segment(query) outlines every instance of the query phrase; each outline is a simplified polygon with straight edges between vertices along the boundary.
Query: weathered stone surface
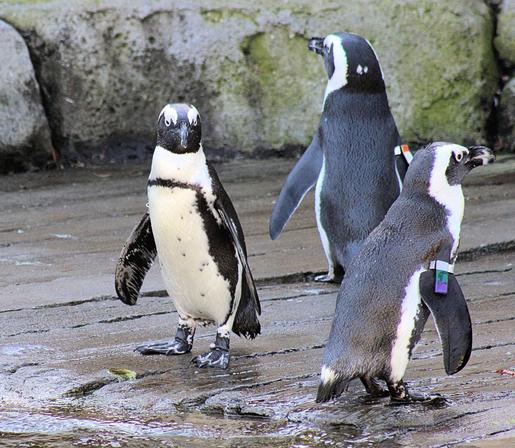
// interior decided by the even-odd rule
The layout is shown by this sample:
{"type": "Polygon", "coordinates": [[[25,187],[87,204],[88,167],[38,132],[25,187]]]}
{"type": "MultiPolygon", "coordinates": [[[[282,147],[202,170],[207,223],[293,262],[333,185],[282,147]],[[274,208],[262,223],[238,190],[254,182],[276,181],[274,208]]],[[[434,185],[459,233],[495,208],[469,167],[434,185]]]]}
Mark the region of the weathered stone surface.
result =
{"type": "Polygon", "coordinates": [[[8,169],[25,169],[33,163],[42,164],[48,157],[52,150],[48,125],[41,102],[40,92],[32,65],[27,47],[23,39],[13,27],[0,20],[0,162],[0,174],[8,169]]]}
{"type": "Polygon", "coordinates": [[[305,200],[277,242],[269,239],[266,223],[282,180],[292,167],[293,159],[234,161],[216,166],[241,218],[262,305],[262,335],[251,341],[235,337],[231,339],[232,360],[228,370],[195,369],[190,358],[205,351],[214,337],[214,327],[199,328],[191,355],[144,357],[133,351],[138,344],[171,338],[178,318],[170,298],[156,290],[163,289],[156,262],[144,284],[145,293],[134,307],[126,306],[114,297],[113,272],[121,246],[145,208],[145,186],[149,165],[100,167],[0,177],[1,206],[0,227],[0,447],[38,446],[47,447],[93,446],[218,448],[357,447],[514,447],[515,440],[513,421],[515,403],[514,377],[496,371],[515,370],[515,277],[514,273],[515,155],[500,156],[495,164],[471,172],[464,187],[466,201],[462,240],[456,274],[469,305],[474,334],[472,355],[467,367],[452,377],[445,376],[438,334],[430,318],[406,375],[411,388],[420,393],[440,393],[449,399],[448,406],[388,406],[388,399],[366,400],[360,381],[355,381],[339,400],[323,404],[314,403],[324,346],[334,314],[337,286],[308,282],[306,272],[327,269],[310,202],[305,200]],[[108,372],[110,368],[133,370],[137,378],[124,381],[108,372]]]}
{"type": "Polygon", "coordinates": [[[496,85],[497,70],[492,48],[492,16],[482,0],[459,0],[451,2],[384,0],[372,4],[365,0],[353,0],[349,2],[312,0],[244,2],[236,0],[209,0],[195,3],[184,0],[143,2],[129,0],[72,2],[57,0],[2,5],[0,15],[21,29],[32,51],[48,105],[54,140],[65,154],[79,150],[103,155],[111,150],[127,152],[130,147],[152,146],[154,121],[161,107],[169,100],[196,103],[204,118],[206,147],[247,152],[307,145],[317,125],[326,78],[319,57],[306,50],[306,38],[341,30],[353,31],[366,36],[374,45],[385,70],[393,112],[406,140],[446,139],[461,142],[484,140],[486,119],[496,85]]]}
{"type": "Polygon", "coordinates": [[[507,148],[515,152],[515,137],[514,133],[515,119],[515,78],[513,78],[504,86],[499,103],[499,122],[498,137],[503,148],[507,148]]]}
{"type": "Polygon", "coordinates": [[[515,0],[503,0],[501,6],[501,10],[498,17],[497,36],[495,40],[495,45],[501,59],[512,65],[515,65],[515,0]]]}

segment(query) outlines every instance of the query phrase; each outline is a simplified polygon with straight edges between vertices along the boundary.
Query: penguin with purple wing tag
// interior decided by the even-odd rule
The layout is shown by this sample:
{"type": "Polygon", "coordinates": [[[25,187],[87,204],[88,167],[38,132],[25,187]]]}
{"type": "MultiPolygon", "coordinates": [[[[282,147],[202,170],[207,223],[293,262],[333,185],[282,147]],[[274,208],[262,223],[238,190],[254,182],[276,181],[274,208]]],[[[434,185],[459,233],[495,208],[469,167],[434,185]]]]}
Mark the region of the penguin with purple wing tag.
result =
{"type": "Polygon", "coordinates": [[[351,263],[338,294],[335,315],[324,355],[317,401],[323,402],[340,395],[354,378],[360,378],[369,394],[379,396],[390,396],[392,404],[439,401],[438,397],[427,397],[409,392],[403,378],[415,345],[418,341],[429,315],[433,316],[443,348],[445,371],[453,375],[465,366],[470,356],[472,343],[471,321],[464,296],[453,272],[453,266],[457,256],[464,205],[461,181],[474,168],[494,161],[492,151],[484,147],[465,147],[455,144],[438,142],[431,144],[416,153],[406,175],[402,192],[378,227],[372,231],[351,263]],[[385,381],[389,391],[383,389],[378,380],[385,381]]]}
{"type": "Polygon", "coordinates": [[[229,339],[231,331],[240,336],[254,338],[261,332],[258,316],[261,312],[259,299],[248,263],[244,236],[237,214],[214,169],[207,161],[202,147],[200,115],[195,107],[187,104],[167,104],[161,112],[157,124],[157,145],[154,151],[151,170],[147,186],[148,211],[130,235],[121,253],[115,275],[115,288],[120,300],[129,305],[135,305],[145,276],[154,259],[158,255],[163,279],[169,294],[174,299],[179,318],[178,328],[174,340],[137,347],[137,351],[144,355],[180,355],[191,352],[196,326],[214,323],[219,327],[210,351],[193,359],[198,367],[210,367],[227,368],[230,360],[229,339]]]}

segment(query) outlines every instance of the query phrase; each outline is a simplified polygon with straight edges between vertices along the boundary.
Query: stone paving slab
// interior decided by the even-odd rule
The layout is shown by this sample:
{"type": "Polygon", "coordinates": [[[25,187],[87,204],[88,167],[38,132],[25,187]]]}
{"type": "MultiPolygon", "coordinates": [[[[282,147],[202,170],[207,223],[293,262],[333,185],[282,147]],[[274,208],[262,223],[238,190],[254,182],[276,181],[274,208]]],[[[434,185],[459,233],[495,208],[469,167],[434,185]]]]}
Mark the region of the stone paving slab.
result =
{"type": "MultiPolygon", "coordinates": [[[[312,196],[301,206],[278,241],[272,243],[267,236],[267,222],[273,201],[293,160],[235,161],[217,167],[242,219],[263,309],[263,334],[252,342],[233,337],[231,367],[226,371],[198,370],[190,363],[191,355],[176,357],[143,357],[133,352],[134,347],[148,341],[165,340],[173,335],[177,318],[172,302],[164,293],[158,270],[153,268],[143,287],[145,293],[134,307],[127,307],[113,297],[113,271],[121,245],[144,209],[146,167],[140,166],[86,169],[0,177],[1,204],[0,231],[0,446],[146,446],[299,446],[451,446],[506,447],[515,442],[515,378],[495,372],[499,369],[515,369],[515,158],[508,156],[470,176],[465,186],[466,208],[457,274],[470,307],[474,331],[473,353],[467,368],[452,377],[445,376],[437,332],[430,320],[406,376],[416,390],[443,393],[450,403],[439,409],[411,406],[401,408],[388,406],[388,400],[366,402],[359,382],[337,401],[320,405],[314,403],[321,357],[333,314],[337,287],[312,283],[312,273],[325,270],[325,262],[314,222],[312,196]],[[136,380],[121,381],[107,371],[111,368],[127,368],[136,372],[136,380]]],[[[214,328],[204,328],[198,333],[192,356],[206,350],[214,335],[214,328]]]]}

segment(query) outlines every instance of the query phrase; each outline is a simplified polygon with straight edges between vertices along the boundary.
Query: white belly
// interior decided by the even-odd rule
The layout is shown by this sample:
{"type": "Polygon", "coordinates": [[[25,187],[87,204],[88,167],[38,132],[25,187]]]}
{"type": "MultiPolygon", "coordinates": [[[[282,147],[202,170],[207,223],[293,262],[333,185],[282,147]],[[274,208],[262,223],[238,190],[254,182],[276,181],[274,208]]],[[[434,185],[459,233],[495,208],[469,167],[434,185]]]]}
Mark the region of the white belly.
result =
{"type": "Polygon", "coordinates": [[[390,365],[391,369],[391,375],[390,379],[394,382],[400,381],[404,376],[409,360],[410,342],[415,326],[416,317],[421,304],[421,298],[419,285],[420,275],[426,270],[421,266],[411,277],[405,289],[405,295],[402,302],[400,320],[397,327],[396,336],[392,346],[390,365]]]}
{"type": "Polygon", "coordinates": [[[190,189],[157,187],[153,185],[148,191],[150,217],[163,279],[170,297],[174,298],[178,313],[183,318],[213,321],[219,325],[224,323],[229,311],[231,300],[229,283],[219,272],[217,266],[209,253],[208,239],[204,229],[203,221],[196,208],[196,192],[190,189]]]}

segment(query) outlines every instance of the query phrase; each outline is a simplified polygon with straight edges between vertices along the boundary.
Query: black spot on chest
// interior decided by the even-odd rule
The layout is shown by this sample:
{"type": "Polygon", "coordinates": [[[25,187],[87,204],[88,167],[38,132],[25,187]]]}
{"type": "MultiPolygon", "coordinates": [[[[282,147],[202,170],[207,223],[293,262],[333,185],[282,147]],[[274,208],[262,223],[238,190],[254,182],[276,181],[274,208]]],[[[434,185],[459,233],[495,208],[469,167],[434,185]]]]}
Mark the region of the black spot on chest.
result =
{"type": "MultiPolygon", "coordinates": [[[[232,305],[238,280],[238,265],[235,245],[230,232],[224,225],[218,223],[202,192],[202,188],[189,184],[171,180],[158,178],[148,182],[148,187],[158,186],[159,187],[188,189],[194,191],[196,195],[195,208],[202,220],[207,237],[209,250],[209,254],[213,259],[217,266],[220,275],[229,282],[229,288],[232,300],[229,309],[232,309],[232,305]]],[[[185,252],[181,255],[187,258],[185,252]]],[[[179,219],[184,219],[184,216],[180,216],[179,219]]],[[[180,242],[180,237],[177,238],[180,242]]]]}

